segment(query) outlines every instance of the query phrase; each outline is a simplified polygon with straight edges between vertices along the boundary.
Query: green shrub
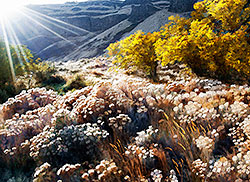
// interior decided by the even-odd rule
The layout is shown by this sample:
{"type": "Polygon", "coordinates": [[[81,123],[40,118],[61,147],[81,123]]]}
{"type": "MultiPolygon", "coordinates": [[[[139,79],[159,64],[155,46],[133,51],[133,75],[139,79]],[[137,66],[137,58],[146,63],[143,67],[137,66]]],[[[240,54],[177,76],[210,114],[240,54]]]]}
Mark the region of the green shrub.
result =
{"type": "Polygon", "coordinates": [[[87,85],[83,79],[80,75],[76,75],[76,76],[69,80],[68,80],[66,84],[64,85],[63,90],[65,92],[75,89],[80,89],[86,87],[87,85]]]}
{"type": "Polygon", "coordinates": [[[0,103],[4,102],[10,97],[12,97],[19,93],[23,89],[28,89],[32,87],[39,86],[44,82],[51,78],[52,74],[56,72],[53,66],[47,62],[43,62],[40,58],[36,58],[32,55],[31,51],[24,46],[18,47],[10,46],[10,50],[12,59],[12,63],[8,57],[6,47],[4,42],[0,40],[0,103]],[[14,73],[12,73],[11,68],[12,66],[14,70],[14,73]],[[31,84],[32,81],[35,84],[31,84]],[[15,79],[20,77],[20,79],[15,79]]]}

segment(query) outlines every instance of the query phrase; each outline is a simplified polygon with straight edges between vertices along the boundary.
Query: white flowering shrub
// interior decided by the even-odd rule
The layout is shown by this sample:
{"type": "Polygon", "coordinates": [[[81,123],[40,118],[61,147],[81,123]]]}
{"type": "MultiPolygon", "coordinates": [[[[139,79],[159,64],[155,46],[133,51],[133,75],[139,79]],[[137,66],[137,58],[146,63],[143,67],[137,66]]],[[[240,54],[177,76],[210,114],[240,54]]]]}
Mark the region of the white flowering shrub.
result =
{"type": "Polygon", "coordinates": [[[96,168],[90,169],[87,171],[82,175],[82,179],[86,181],[118,181],[120,180],[121,172],[117,166],[116,163],[111,160],[102,160],[99,164],[94,167],[96,168]]]}
{"type": "Polygon", "coordinates": [[[54,165],[62,164],[66,162],[82,161],[82,162],[86,161],[90,161],[98,157],[98,149],[97,145],[99,141],[106,138],[109,134],[108,132],[99,128],[97,124],[93,124],[87,123],[88,124],[77,125],[73,125],[67,126],[57,131],[53,128],[46,127],[43,132],[36,136],[31,139],[31,143],[30,148],[31,151],[30,156],[37,160],[47,162],[54,165]]]}
{"type": "MultiPolygon", "coordinates": [[[[155,84],[145,79],[112,72],[104,73],[107,79],[101,79],[95,84],[73,92],[69,92],[62,96],[53,91],[39,88],[24,91],[0,106],[0,174],[0,181],[14,180],[19,179],[18,175],[10,172],[15,168],[25,175],[19,178],[24,179],[42,181],[159,181],[232,181],[241,180],[246,181],[250,179],[249,154],[250,142],[249,138],[250,94],[250,86],[228,85],[216,80],[202,78],[182,72],[183,64],[175,66],[161,67],[159,77],[164,83],[155,84]]],[[[96,70],[101,72],[99,68],[95,66],[96,70]]],[[[92,66],[91,60],[88,66],[92,66]]]]}

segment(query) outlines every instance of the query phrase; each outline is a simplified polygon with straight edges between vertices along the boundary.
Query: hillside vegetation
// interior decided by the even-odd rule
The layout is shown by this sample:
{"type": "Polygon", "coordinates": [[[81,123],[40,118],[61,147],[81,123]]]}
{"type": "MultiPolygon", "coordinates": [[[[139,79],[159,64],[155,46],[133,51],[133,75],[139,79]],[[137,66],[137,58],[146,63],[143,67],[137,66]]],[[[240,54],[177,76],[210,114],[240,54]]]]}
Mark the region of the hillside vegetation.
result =
{"type": "Polygon", "coordinates": [[[49,81],[51,79],[52,75],[55,71],[52,65],[46,62],[42,62],[39,58],[35,58],[31,53],[30,50],[23,46],[24,47],[10,46],[10,52],[11,60],[9,59],[8,54],[8,50],[6,50],[5,44],[1,39],[0,44],[0,103],[5,102],[9,97],[13,97],[24,89],[27,89],[35,87],[40,86],[44,83],[49,81]]]}
{"type": "Polygon", "coordinates": [[[110,45],[107,53],[110,57],[103,57],[73,61],[55,63],[56,75],[68,79],[65,87],[65,95],[45,88],[34,88],[24,91],[0,105],[0,175],[0,181],[66,182],[95,181],[112,182],[127,181],[136,182],[167,181],[171,182],[184,181],[198,182],[206,181],[210,182],[219,181],[239,182],[250,180],[250,131],[250,88],[248,84],[249,70],[249,2],[243,0],[239,1],[227,0],[205,0],[194,5],[195,10],[189,19],[177,17],[172,17],[171,22],[160,31],[146,34],[140,31],[123,40],[110,45]],[[70,90],[76,85],[84,88],[70,90]],[[117,72],[113,68],[120,68],[117,72]]]}
{"type": "Polygon", "coordinates": [[[158,32],[144,34],[140,31],[122,40],[110,45],[108,49],[110,55],[115,57],[114,63],[123,68],[136,69],[143,70],[148,75],[155,80],[156,75],[154,74],[158,61],[163,65],[172,64],[176,61],[180,61],[186,64],[197,74],[201,76],[205,76],[219,79],[223,81],[242,81],[249,82],[248,78],[250,73],[250,50],[249,27],[250,8],[248,0],[239,1],[231,0],[233,1],[221,0],[217,1],[211,0],[206,0],[194,4],[195,11],[193,11],[190,18],[182,18],[178,16],[169,18],[170,22],[158,32]]]}
{"type": "MultiPolygon", "coordinates": [[[[169,0],[127,0],[123,1],[117,0],[90,0],[92,1],[77,2],[61,4],[29,5],[25,8],[24,13],[26,15],[20,14],[18,17],[11,19],[11,23],[16,34],[22,44],[26,45],[30,50],[43,59],[56,61],[61,60],[76,60],[82,58],[92,57],[101,55],[110,43],[120,39],[124,34],[128,33],[149,17],[155,15],[155,13],[164,10],[174,13],[177,5],[173,3],[173,7],[169,8],[170,4],[169,0]],[[21,21],[25,28],[22,34],[16,25],[20,23],[21,21]],[[37,26],[29,26],[31,22],[37,26]],[[25,35],[29,35],[27,40],[25,35]],[[27,16],[31,16],[33,18],[28,18],[27,16]],[[47,30],[49,29],[57,34],[47,30]]],[[[191,11],[190,8],[191,0],[186,0],[181,3],[184,7],[177,9],[181,12],[191,11]]],[[[159,26],[162,26],[166,23],[167,19],[162,18],[159,26]]]]}

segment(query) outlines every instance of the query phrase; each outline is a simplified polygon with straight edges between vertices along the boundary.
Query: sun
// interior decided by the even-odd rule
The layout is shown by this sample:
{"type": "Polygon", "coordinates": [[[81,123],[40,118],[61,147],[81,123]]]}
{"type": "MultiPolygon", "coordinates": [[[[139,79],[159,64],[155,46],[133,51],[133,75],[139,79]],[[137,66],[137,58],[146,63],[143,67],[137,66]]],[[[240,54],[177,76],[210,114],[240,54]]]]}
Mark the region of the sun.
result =
{"type": "Polygon", "coordinates": [[[6,18],[10,18],[17,14],[21,10],[24,5],[23,1],[21,0],[5,0],[0,2],[0,19],[6,18]]]}

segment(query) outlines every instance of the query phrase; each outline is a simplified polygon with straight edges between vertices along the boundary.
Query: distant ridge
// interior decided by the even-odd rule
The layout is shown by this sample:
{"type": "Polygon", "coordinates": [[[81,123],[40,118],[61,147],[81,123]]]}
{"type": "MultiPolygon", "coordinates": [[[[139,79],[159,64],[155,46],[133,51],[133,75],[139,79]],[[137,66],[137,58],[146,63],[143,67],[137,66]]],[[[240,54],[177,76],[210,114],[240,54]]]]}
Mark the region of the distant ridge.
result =
{"type": "Polygon", "coordinates": [[[178,12],[183,16],[188,16],[188,13],[182,13],[192,9],[191,5],[193,4],[195,0],[136,0],[127,0],[123,1],[117,0],[92,0],[94,1],[76,2],[68,2],[64,4],[38,5],[29,5],[28,8],[32,10],[24,12],[33,19],[29,19],[25,16],[20,16],[10,21],[21,43],[26,45],[36,55],[44,59],[53,61],[62,60],[72,60],[83,58],[88,58],[101,55],[105,49],[110,43],[125,37],[135,32],[140,29],[146,32],[150,32],[158,30],[168,22],[168,17],[174,15],[178,12]],[[47,29],[41,26],[41,24],[45,25],[47,29]],[[66,25],[67,23],[74,26],[66,25]]]}

